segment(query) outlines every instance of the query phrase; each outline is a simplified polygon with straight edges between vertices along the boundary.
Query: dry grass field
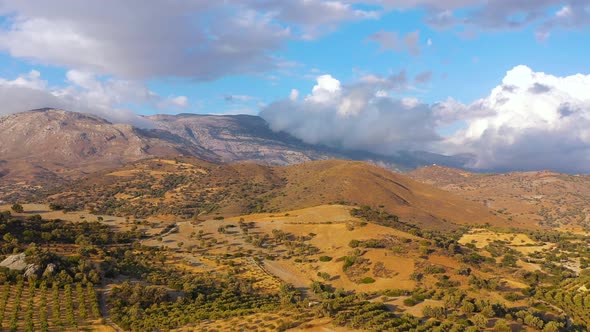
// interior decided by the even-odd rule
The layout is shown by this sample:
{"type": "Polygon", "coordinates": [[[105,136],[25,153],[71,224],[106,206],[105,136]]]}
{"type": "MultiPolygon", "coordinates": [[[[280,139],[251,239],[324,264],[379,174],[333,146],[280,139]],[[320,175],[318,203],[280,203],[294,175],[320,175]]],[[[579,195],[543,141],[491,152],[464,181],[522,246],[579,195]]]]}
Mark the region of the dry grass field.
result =
{"type": "Polygon", "coordinates": [[[162,246],[179,249],[174,257],[188,268],[207,269],[213,270],[219,268],[214,261],[204,259],[200,254],[204,248],[208,255],[234,254],[245,251],[260,252],[264,255],[275,255],[274,259],[254,264],[245,259],[241,259],[241,267],[248,270],[251,275],[261,280],[260,285],[278,286],[277,282],[272,280],[275,276],[298,287],[307,287],[315,280],[327,281],[319,277],[317,273],[327,273],[331,276],[329,282],[333,287],[359,291],[374,291],[393,288],[412,289],[416,284],[409,278],[414,270],[414,258],[396,255],[386,249],[371,249],[363,257],[367,259],[369,270],[357,278],[370,277],[375,279],[374,283],[364,284],[353,281],[342,271],[343,263],[337,259],[351,254],[353,250],[348,244],[353,240],[366,240],[390,238],[417,240],[413,235],[390,228],[373,224],[367,224],[350,215],[350,207],[339,205],[325,205],[312,208],[291,211],[279,215],[271,214],[256,214],[219,220],[210,219],[202,222],[178,222],[178,231],[158,238],[154,238],[144,241],[145,245],[162,246]],[[304,243],[314,248],[315,254],[286,257],[289,249],[286,245],[257,246],[245,240],[250,236],[272,239],[274,232],[280,231],[295,238],[310,237],[304,243]],[[231,227],[221,233],[219,227],[236,226],[241,222],[251,225],[246,236],[238,227],[231,227]],[[378,261],[387,273],[377,277],[372,268],[378,261]],[[328,256],[332,259],[327,262],[320,262],[320,256],[328,256]],[[195,258],[191,261],[187,258],[191,252],[195,258]]]}

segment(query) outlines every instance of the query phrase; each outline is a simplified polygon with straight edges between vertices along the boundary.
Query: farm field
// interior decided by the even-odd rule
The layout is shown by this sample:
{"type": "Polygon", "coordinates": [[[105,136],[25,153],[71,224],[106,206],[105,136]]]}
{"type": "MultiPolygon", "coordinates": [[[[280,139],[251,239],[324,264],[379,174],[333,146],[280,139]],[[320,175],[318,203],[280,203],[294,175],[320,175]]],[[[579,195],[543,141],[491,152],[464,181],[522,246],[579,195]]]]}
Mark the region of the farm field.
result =
{"type": "Polygon", "coordinates": [[[13,285],[6,283],[0,286],[0,323],[4,331],[76,331],[83,330],[106,331],[111,330],[102,321],[97,293],[92,285],[84,285],[80,283],[66,284],[62,287],[55,284],[49,288],[45,282],[39,283],[32,281],[20,281],[13,285]]]}

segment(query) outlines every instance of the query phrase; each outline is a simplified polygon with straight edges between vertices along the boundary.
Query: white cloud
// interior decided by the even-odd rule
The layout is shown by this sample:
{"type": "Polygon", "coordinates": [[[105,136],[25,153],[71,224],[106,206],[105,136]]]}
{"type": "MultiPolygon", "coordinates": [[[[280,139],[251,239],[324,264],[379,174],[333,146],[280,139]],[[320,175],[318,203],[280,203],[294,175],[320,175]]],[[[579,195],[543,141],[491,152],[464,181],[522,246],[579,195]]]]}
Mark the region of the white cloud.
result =
{"type": "Polygon", "coordinates": [[[51,86],[41,78],[41,73],[34,70],[29,73],[11,80],[0,78],[0,98],[3,102],[3,106],[0,110],[0,114],[7,114],[25,111],[38,108],[50,107],[95,114],[113,122],[122,123],[127,123],[143,127],[151,126],[149,121],[138,115],[127,107],[131,104],[155,108],[164,111],[184,109],[189,104],[188,97],[182,96],[163,97],[149,90],[142,82],[111,79],[101,80],[91,73],[73,70],[66,72],[67,86],[51,86]]]}
{"type": "Polygon", "coordinates": [[[369,80],[362,81],[349,85],[342,85],[340,81],[329,75],[320,76],[310,94],[301,101],[286,99],[273,103],[261,111],[260,115],[269,122],[271,128],[276,131],[284,131],[297,137],[308,143],[319,144],[352,150],[361,150],[385,154],[393,153],[400,150],[423,148],[440,139],[435,130],[435,120],[429,107],[412,98],[401,100],[389,97],[388,92],[394,89],[400,89],[405,82],[405,72],[385,78],[374,76],[369,80]]]}
{"type": "Polygon", "coordinates": [[[563,6],[555,15],[562,18],[569,17],[573,14],[572,10],[570,6],[566,5],[567,6],[563,6]]]}
{"type": "Polygon", "coordinates": [[[171,103],[179,107],[184,108],[188,106],[189,101],[187,97],[185,96],[178,96],[170,99],[171,103]]]}
{"type": "Polygon", "coordinates": [[[305,39],[314,39],[328,31],[334,30],[338,24],[344,21],[371,19],[377,19],[380,15],[380,11],[357,9],[344,1],[328,0],[293,0],[289,1],[279,0],[267,0],[263,1],[253,0],[242,0],[237,2],[248,5],[258,10],[262,10],[271,13],[274,19],[291,24],[296,24],[300,32],[300,38],[305,39]]]}
{"type": "Polygon", "coordinates": [[[375,97],[385,97],[389,96],[389,93],[387,91],[383,90],[379,90],[375,92],[375,97]]]}
{"type": "Polygon", "coordinates": [[[41,73],[36,70],[32,70],[27,74],[20,75],[13,80],[8,80],[0,77],[0,86],[8,86],[26,88],[41,90],[45,89],[47,85],[47,82],[41,79],[41,73]]]}
{"type": "Polygon", "coordinates": [[[483,169],[538,169],[543,168],[564,171],[590,172],[590,94],[590,75],[576,75],[561,77],[534,71],[525,66],[517,66],[508,72],[500,85],[493,89],[490,95],[462,108],[454,106],[459,110],[457,118],[465,120],[467,126],[449,138],[443,148],[451,148],[458,152],[471,152],[477,157],[471,166],[483,169]]]}
{"type": "Polygon", "coordinates": [[[341,86],[340,81],[334,78],[330,75],[322,75],[317,78],[317,84],[312,88],[312,93],[305,98],[306,101],[317,103],[326,103],[330,102],[335,98],[339,96],[341,91],[341,86]]]}
{"type": "Polygon", "coordinates": [[[493,89],[489,95],[466,105],[451,98],[432,105],[427,105],[412,97],[391,98],[391,91],[402,91],[409,86],[403,73],[386,78],[366,74],[357,83],[343,84],[329,74],[319,77],[310,94],[302,100],[285,99],[271,104],[259,113],[270,125],[273,130],[287,132],[307,142],[352,150],[360,150],[388,155],[403,150],[420,150],[446,154],[469,153],[474,157],[468,166],[476,169],[491,170],[530,170],[549,169],[568,172],[590,172],[590,75],[579,74],[562,77],[534,71],[528,67],[520,65],[510,70],[499,85],[493,89]],[[448,132],[445,137],[440,137],[439,132],[448,132]],[[460,128],[448,133],[449,128],[460,128]]]}
{"type": "MultiPolygon", "coordinates": [[[[334,30],[344,22],[378,18],[387,11],[421,8],[426,10],[428,17],[426,21],[435,26],[462,26],[468,31],[483,29],[517,29],[532,25],[538,26],[537,37],[546,39],[554,28],[577,28],[590,25],[590,8],[587,0],[523,0],[501,1],[463,0],[263,0],[235,0],[217,1],[195,0],[125,0],[80,1],[74,0],[37,1],[33,0],[0,0],[0,13],[4,18],[0,31],[0,51],[39,63],[59,66],[129,79],[164,78],[174,77],[209,80],[231,75],[264,72],[279,68],[290,61],[276,57],[291,39],[312,39],[334,30]],[[459,18],[453,13],[460,8],[465,13],[459,18]]],[[[405,50],[415,55],[420,53],[418,31],[402,36],[386,31],[375,34],[372,38],[388,50],[405,50]]]]}
{"type": "Polygon", "coordinates": [[[427,13],[426,23],[434,27],[442,29],[460,25],[469,31],[474,30],[522,29],[531,26],[537,26],[536,36],[541,39],[546,38],[550,35],[550,31],[556,28],[578,28],[590,25],[590,3],[586,0],[509,0],[503,1],[462,0],[347,0],[351,3],[362,4],[369,3],[382,6],[387,10],[425,9],[427,13]],[[461,11],[461,15],[455,15],[456,11],[461,11]],[[556,7],[561,9],[555,13],[556,7]]]}

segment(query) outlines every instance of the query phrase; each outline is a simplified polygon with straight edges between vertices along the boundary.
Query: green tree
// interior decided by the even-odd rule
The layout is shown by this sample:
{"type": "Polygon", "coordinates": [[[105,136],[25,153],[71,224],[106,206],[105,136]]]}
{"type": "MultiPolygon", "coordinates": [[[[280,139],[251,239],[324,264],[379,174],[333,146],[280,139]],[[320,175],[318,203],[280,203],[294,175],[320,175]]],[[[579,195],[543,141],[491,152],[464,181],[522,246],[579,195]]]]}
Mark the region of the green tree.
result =
{"type": "Polygon", "coordinates": [[[494,327],[494,331],[501,332],[511,332],[512,330],[508,324],[507,324],[506,320],[502,319],[498,319],[495,324],[494,327]]]}
{"type": "Polygon", "coordinates": [[[476,326],[482,329],[486,327],[487,325],[488,319],[483,315],[478,313],[471,318],[471,320],[474,324],[476,326]]]}
{"type": "Polygon", "coordinates": [[[18,204],[13,204],[11,208],[14,212],[19,213],[23,213],[24,211],[24,209],[22,205],[18,204]]]}

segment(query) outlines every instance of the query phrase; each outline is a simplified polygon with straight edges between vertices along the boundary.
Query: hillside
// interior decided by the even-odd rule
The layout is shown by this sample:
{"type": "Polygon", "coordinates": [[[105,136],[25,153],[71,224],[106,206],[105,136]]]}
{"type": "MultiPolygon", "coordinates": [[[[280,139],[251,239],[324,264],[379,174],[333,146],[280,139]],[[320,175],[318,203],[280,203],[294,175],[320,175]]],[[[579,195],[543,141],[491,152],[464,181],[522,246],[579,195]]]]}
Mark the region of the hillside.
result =
{"type": "Polygon", "coordinates": [[[538,225],[556,228],[575,230],[582,228],[590,229],[590,176],[584,175],[569,175],[546,171],[534,172],[515,172],[503,174],[478,174],[440,166],[430,166],[407,173],[409,177],[421,182],[433,185],[469,200],[477,202],[495,211],[495,213],[523,225],[538,225]]]}
{"type": "Polygon", "coordinates": [[[454,228],[458,224],[481,224],[489,223],[499,226],[507,225],[506,220],[495,216],[486,208],[428,185],[421,184],[401,175],[373,165],[361,162],[332,160],[311,162],[283,167],[271,167],[248,163],[217,165],[191,158],[177,158],[176,160],[156,159],[139,161],[120,168],[91,175],[64,188],[48,199],[76,209],[89,208],[108,214],[129,215],[140,217],[172,215],[187,219],[205,215],[218,215],[229,216],[247,213],[268,212],[278,212],[326,204],[340,203],[373,206],[397,215],[406,222],[434,229],[454,228]]]}

